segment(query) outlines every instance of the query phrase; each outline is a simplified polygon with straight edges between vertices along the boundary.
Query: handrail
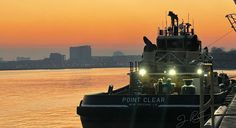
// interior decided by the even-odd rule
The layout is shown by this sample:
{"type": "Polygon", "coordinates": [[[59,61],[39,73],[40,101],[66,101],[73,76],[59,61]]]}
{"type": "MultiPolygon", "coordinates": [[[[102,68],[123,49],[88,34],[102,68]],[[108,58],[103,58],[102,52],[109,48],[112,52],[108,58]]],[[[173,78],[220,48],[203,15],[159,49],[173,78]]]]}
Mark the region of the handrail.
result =
{"type": "Polygon", "coordinates": [[[180,53],[199,53],[201,51],[190,51],[182,50],[178,51],[174,50],[176,51],[172,50],[158,50],[160,49],[156,50],[156,52],[167,52],[171,53],[169,52],[180,53]]]}
{"type": "MultiPolygon", "coordinates": [[[[200,74],[194,73],[176,73],[176,75],[198,75],[200,74]]],[[[146,73],[149,75],[168,75],[168,73],[146,73]]]]}
{"type": "Polygon", "coordinates": [[[175,51],[171,50],[173,51],[167,50],[156,50],[156,53],[164,53],[164,55],[160,56],[162,57],[158,56],[154,57],[157,59],[156,62],[159,62],[164,59],[168,57],[172,57],[178,61],[179,63],[184,64],[190,63],[191,61],[188,62],[184,61],[186,60],[186,58],[182,59],[178,58],[175,54],[176,53],[192,53],[199,54],[199,56],[196,56],[198,57],[192,59],[193,62],[193,60],[197,60],[204,59],[207,61],[212,61],[212,57],[207,53],[203,53],[199,51],[175,51]]]}
{"type": "Polygon", "coordinates": [[[179,63],[184,64],[184,62],[173,54],[174,53],[167,53],[159,59],[156,61],[158,62],[166,58],[167,57],[172,57],[176,59],[179,63]]]}

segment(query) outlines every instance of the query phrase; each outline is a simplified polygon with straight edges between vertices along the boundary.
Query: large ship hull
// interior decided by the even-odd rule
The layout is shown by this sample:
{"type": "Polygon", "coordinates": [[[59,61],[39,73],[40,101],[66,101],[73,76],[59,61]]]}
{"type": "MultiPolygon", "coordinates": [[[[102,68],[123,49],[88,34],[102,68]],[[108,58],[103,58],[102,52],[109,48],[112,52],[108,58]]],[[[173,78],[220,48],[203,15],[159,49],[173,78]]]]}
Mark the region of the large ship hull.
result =
{"type": "MultiPolygon", "coordinates": [[[[199,95],[116,95],[100,94],[95,95],[89,95],[85,96],[83,100],[77,108],[77,112],[80,116],[82,122],[83,128],[184,128],[188,127],[195,128],[193,127],[199,128],[199,95]]],[[[228,92],[223,92],[215,95],[215,104],[222,105],[228,92]]],[[[209,108],[205,113],[205,119],[209,118],[209,108]]],[[[205,101],[206,101],[211,97],[206,94],[205,101]]]]}
{"type": "Polygon", "coordinates": [[[199,127],[199,119],[198,121],[199,113],[198,111],[200,109],[196,107],[194,108],[190,107],[186,108],[184,107],[182,108],[169,108],[149,109],[145,108],[133,109],[127,109],[127,110],[119,108],[117,109],[112,108],[114,109],[108,108],[110,109],[101,108],[101,110],[95,109],[94,114],[81,116],[81,120],[82,122],[83,128],[176,128],[185,128],[190,126],[193,127],[199,127]]]}

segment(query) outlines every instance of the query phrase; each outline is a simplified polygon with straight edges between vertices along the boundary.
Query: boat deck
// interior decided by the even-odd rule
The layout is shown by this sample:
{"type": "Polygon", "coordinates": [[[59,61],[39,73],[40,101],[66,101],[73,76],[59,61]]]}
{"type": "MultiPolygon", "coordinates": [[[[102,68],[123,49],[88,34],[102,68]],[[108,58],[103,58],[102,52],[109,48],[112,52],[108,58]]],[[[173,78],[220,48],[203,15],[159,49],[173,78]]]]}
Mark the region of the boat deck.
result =
{"type": "Polygon", "coordinates": [[[226,112],[226,117],[225,115],[221,123],[219,128],[236,128],[236,122],[235,124],[236,118],[236,95],[234,95],[234,97],[232,101],[228,107],[227,111],[226,112]]]}

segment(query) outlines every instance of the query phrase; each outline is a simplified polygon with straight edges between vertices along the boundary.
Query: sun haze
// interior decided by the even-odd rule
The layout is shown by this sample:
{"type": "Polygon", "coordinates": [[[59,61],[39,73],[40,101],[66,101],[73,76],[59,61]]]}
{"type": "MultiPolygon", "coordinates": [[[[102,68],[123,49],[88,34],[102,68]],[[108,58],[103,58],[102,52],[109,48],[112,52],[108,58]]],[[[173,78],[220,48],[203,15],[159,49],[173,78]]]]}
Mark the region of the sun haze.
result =
{"type": "MultiPolygon", "coordinates": [[[[189,13],[190,18],[189,19],[190,22],[194,21],[195,30],[202,42],[206,46],[232,29],[224,15],[235,12],[236,10],[233,0],[179,0],[123,0],[0,0],[0,49],[18,49],[22,48],[26,49],[37,48],[42,48],[61,49],[76,45],[90,44],[94,49],[93,54],[104,55],[112,51],[121,50],[131,54],[140,54],[143,46],[142,37],[144,35],[148,36],[154,43],[157,33],[157,28],[165,26],[165,13],[170,10],[175,12],[181,20],[184,19],[187,21],[189,13]]],[[[236,48],[236,37],[235,33],[231,33],[226,37],[215,44],[215,46],[229,48],[236,48]]]]}

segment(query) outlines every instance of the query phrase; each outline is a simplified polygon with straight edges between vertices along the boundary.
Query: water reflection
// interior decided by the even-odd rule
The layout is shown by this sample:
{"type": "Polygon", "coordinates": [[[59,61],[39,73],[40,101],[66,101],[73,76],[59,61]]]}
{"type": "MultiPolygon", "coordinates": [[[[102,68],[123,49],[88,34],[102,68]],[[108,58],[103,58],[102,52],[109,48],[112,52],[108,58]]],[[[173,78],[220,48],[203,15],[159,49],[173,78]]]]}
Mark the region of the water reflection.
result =
{"type": "Polygon", "coordinates": [[[129,70],[126,68],[108,68],[104,69],[77,69],[55,70],[35,70],[7,71],[0,71],[0,78],[1,82],[0,87],[0,102],[1,106],[0,117],[0,127],[12,128],[13,127],[25,127],[29,128],[34,127],[46,127],[50,128],[54,127],[75,128],[82,128],[79,117],[76,114],[76,106],[80,101],[84,94],[93,93],[95,92],[106,91],[109,84],[114,84],[116,88],[120,87],[128,83],[128,77],[126,74],[129,70]]]}

